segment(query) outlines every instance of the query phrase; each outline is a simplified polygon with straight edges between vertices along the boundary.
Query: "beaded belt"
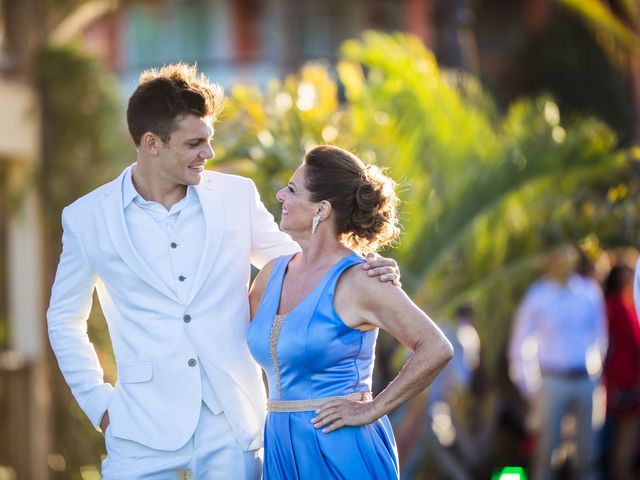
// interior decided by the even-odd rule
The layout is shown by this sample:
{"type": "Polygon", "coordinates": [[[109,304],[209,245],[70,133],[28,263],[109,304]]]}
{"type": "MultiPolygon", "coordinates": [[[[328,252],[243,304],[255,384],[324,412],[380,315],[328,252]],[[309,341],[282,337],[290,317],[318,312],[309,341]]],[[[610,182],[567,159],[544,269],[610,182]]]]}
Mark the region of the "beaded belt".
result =
{"type": "Polygon", "coordinates": [[[270,412],[296,412],[313,411],[332,401],[342,399],[361,401],[369,401],[373,398],[371,392],[358,392],[347,395],[327,397],[317,399],[305,400],[268,400],[267,405],[267,410],[270,412]]]}

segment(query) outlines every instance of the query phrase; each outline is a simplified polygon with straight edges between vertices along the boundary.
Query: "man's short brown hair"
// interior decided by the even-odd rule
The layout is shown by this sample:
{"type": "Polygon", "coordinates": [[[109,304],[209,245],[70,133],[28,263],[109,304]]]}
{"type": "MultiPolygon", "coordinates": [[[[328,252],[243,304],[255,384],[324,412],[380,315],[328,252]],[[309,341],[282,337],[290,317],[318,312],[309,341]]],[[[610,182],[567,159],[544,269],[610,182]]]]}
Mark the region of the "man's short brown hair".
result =
{"type": "Polygon", "coordinates": [[[139,85],[129,99],[127,111],[127,120],[129,131],[134,142],[138,146],[143,135],[147,132],[151,132],[159,136],[164,143],[168,142],[177,122],[185,115],[193,114],[199,117],[211,117],[214,121],[223,107],[224,95],[222,87],[218,84],[212,83],[202,74],[197,73],[196,66],[181,63],[164,66],[159,69],[152,68],[145,71],[140,75],[139,85]]]}

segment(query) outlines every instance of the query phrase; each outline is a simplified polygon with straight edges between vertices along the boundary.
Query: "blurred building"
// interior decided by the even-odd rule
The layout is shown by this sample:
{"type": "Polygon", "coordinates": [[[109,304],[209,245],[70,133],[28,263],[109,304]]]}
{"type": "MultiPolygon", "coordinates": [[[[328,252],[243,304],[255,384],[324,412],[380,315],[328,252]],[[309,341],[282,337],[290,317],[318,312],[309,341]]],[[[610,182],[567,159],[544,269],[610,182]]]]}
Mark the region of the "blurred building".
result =
{"type": "Polygon", "coordinates": [[[618,42],[605,25],[614,21],[637,37],[639,27],[619,0],[602,0],[595,2],[612,14],[612,20],[596,18],[585,19],[586,7],[568,7],[569,2],[542,0],[390,0],[141,0],[127,2],[113,14],[103,16],[84,31],[84,44],[100,55],[121,78],[125,95],[133,91],[139,73],[146,68],[176,61],[196,62],[204,73],[226,86],[242,83],[265,85],[269,79],[296,71],[304,62],[316,59],[331,62],[337,58],[339,46],[345,39],[358,37],[367,29],[408,32],[420,37],[435,54],[440,65],[469,71],[480,77],[504,106],[518,97],[546,92],[553,95],[563,110],[598,116],[614,128],[625,144],[637,136],[637,111],[640,106],[640,65],[636,47],[627,45],[615,53],[607,52],[607,45],[618,42]]]}
{"type": "MultiPolygon", "coordinates": [[[[305,61],[316,59],[332,62],[337,57],[340,44],[346,39],[356,37],[368,29],[411,32],[429,42],[432,37],[431,15],[427,14],[436,0],[229,0],[163,0],[165,1],[135,3],[95,23],[85,31],[85,44],[100,55],[122,79],[126,94],[134,88],[139,73],[146,68],[176,61],[197,62],[201,70],[224,85],[231,85],[239,82],[265,85],[269,79],[296,71],[305,61]]],[[[467,0],[455,0],[462,5],[467,0]]]]}

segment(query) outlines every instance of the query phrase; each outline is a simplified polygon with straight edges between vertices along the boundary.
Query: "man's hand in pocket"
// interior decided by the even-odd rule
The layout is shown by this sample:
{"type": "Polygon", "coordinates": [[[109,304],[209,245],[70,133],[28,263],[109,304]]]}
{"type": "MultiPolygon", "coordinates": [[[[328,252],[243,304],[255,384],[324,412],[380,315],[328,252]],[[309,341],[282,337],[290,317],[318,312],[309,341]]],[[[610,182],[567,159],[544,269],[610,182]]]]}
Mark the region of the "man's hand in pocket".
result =
{"type": "Polygon", "coordinates": [[[109,425],[109,416],[108,411],[106,411],[103,416],[100,422],[100,428],[103,433],[104,434],[109,425]]]}

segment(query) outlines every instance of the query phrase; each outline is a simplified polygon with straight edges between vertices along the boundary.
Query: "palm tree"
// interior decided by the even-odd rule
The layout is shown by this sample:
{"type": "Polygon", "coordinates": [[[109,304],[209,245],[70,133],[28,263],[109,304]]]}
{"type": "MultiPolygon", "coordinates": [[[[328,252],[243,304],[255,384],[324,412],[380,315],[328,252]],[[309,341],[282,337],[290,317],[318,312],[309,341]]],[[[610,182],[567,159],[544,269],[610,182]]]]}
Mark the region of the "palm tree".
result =
{"type": "MultiPolygon", "coordinates": [[[[638,2],[634,0],[555,0],[558,4],[579,17],[592,32],[595,39],[600,46],[627,77],[631,80],[636,118],[640,118],[640,8],[638,2]]],[[[635,131],[635,139],[640,138],[640,123],[636,120],[635,131]]]]}
{"type": "MultiPolygon", "coordinates": [[[[547,251],[560,243],[585,241],[602,223],[594,222],[594,211],[612,212],[602,197],[627,165],[630,152],[617,150],[615,134],[601,122],[588,118],[564,122],[551,97],[517,100],[503,116],[476,79],[465,74],[440,70],[433,56],[416,37],[368,32],[360,39],[344,42],[336,70],[314,63],[281,82],[273,82],[266,92],[242,86],[232,91],[226,117],[219,128],[218,166],[234,166],[255,177],[267,200],[282,185],[307,148],[316,143],[331,142],[355,151],[363,160],[384,165],[400,183],[404,231],[400,245],[391,254],[400,262],[405,287],[435,319],[442,319],[462,300],[473,299],[478,308],[481,336],[489,347],[489,364],[494,364],[508,336],[513,307],[547,251]],[[336,102],[336,90],[345,96],[342,105],[336,102]],[[605,186],[591,187],[601,181],[605,186]]],[[[404,353],[390,349],[387,337],[381,336],[378,367],[398,363],[386,373],[390,375],[403,362],[404,353]]]]}
{"type": "Polygon", "coordinates": [[[562,241],[579,241],[582,231],[571,236],[532,241],[526,238],[539,233],[563,198],[570,198],[577,185],[617,169],[626,161],[627,153],[615,151],[616,137],[604,124],[592,119],[578,119],[566,124],[561,121],[559,109],[549,97],[517,101],[503,117],[474,77],[440,70],[432,55],[416,37],[367,32],[362,39],[345,42],[336,70],[346,101],[341,105],[336,102],[337,87],[328,69],[317,64],[304,67],[298,75],[273,83],[266,92],[242,86],[232,91],[227,114],[219,129],[218,165],[232,165],[257,179],[267,202],[297,164],[306,148],[316,143],[332,142],[356,151],[363,159],[387,166],[394,177],[401,180],[404,232],[400,246],[392,253],[402,265],[405,287],[439,314],[451,309],[451,292],[440,275],[452,269],[452,262],[474,267],[457,280],[447,280],[459,291],[474,291],[483,279],[537,254],[562,241]],[[312,102],[303,106],[304,95],[310,96],[312,102]],[[548,204],[552,194],[557,195],[556,204],[548,204]]]}

